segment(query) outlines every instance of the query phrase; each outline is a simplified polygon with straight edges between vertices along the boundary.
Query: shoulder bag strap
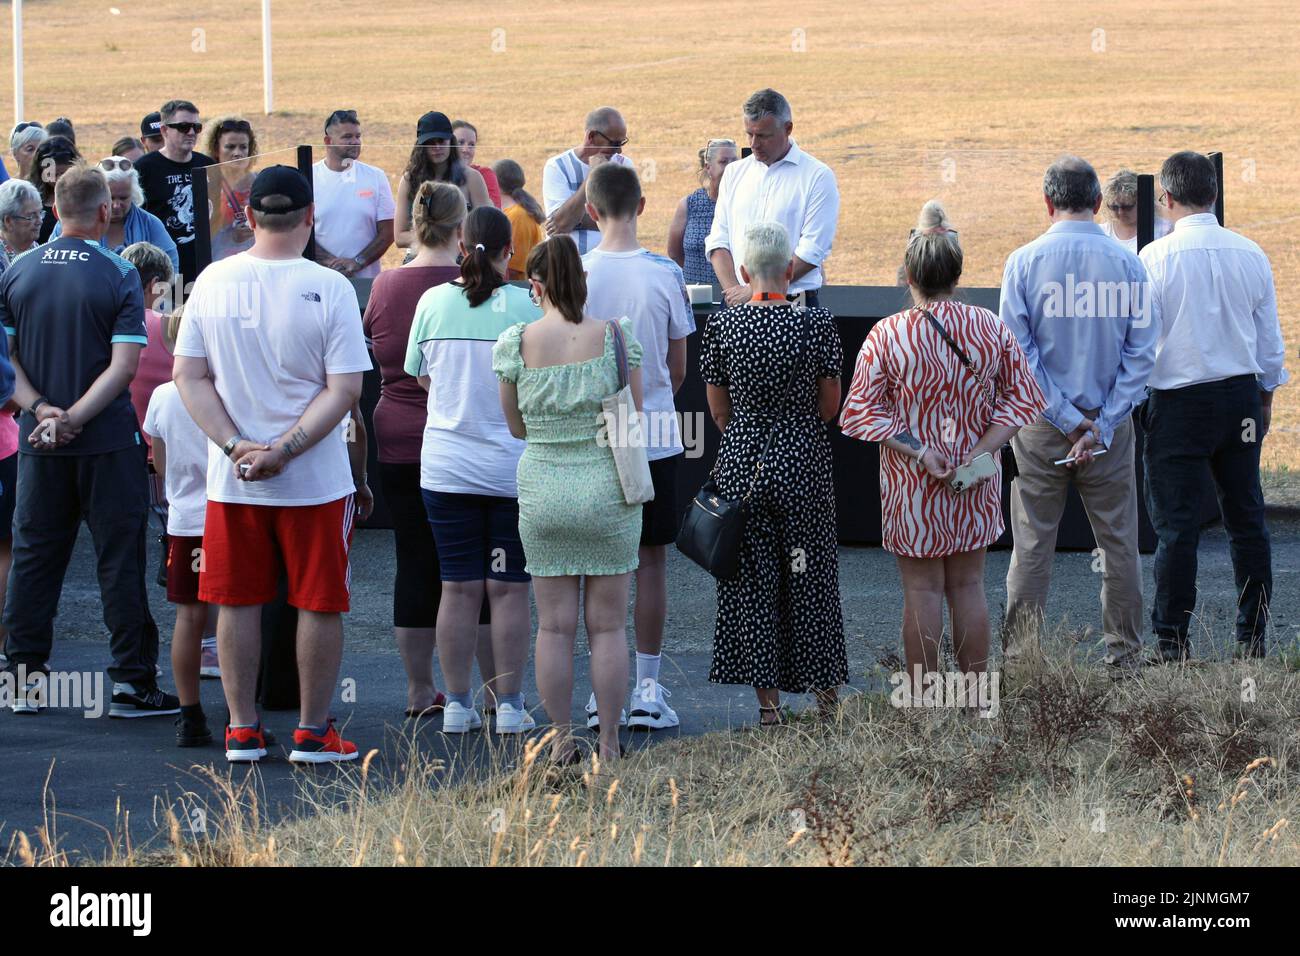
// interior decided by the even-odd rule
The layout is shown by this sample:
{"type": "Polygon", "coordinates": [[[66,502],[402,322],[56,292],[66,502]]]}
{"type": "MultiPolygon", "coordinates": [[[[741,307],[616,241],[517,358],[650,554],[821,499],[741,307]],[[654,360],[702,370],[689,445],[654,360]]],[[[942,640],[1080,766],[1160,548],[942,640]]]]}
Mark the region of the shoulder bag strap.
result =
{"type": "MultiPolygon", "coordinates": [[[[982,390],[986,390],[986,383],[981,380],[979,374],[972,361],[967,354],[938,320],[929,310],[922,307],[919,310],[958,358],[960,362],[968,371],[982,390]]],[[[990,394],[990,402],[994,399],[993,390],[990,383],[987,387],[990,394]]]]}
{"type": "Polygon", "coordinates": [[[629,384],[630,378],[627,360],[626,346],[620,325],[617,320],[610,320],[606,323],[611,329],[614,341],[619,380],[618,391],[620,391],[629,384]]]}

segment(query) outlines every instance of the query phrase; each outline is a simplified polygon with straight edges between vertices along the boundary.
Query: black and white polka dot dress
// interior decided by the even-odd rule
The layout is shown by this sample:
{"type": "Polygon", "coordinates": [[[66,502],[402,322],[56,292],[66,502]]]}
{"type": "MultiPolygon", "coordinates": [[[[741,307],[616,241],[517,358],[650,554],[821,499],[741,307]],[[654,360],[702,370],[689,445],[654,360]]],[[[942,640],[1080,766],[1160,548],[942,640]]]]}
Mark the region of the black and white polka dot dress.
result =
{"type": "Polygon", "coordinates": [[[728,389],[733,410],[722,438],[714,475],[724,496],[741,497],[749,487],[758,457],[774,423],[776,431],[751,501],[737,576],[717,582],[718,610],[710,682],[768,687],[792,693],[831,688],[848,682],[847,665],[838,581],[836,517],[829,432],[817,413],[817,379],[842,376],[842,346],[830,312],[820,308],[797,310],[791,305],[751,305],[729,308],[711,316],[702,335],[702,374],[706,383],[728,389]],[[800,357],[803,363],[788,397],[785,389],[800,357]]]}

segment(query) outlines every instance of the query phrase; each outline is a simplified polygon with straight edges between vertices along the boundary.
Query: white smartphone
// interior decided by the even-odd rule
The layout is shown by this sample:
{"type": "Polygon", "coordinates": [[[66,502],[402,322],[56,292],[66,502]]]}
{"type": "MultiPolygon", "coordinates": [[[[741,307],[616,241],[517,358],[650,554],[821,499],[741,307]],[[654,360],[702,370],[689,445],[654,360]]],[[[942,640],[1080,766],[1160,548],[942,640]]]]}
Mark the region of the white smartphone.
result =
{"type": "Polygon", "coordinates": [[[976,481],[981,478],[994,476],[997,472],[997,467],[991,453],[983,453],[972,461],[969,465],[958,467],[949,483],[951,488],[956,492],[961,492],[967,489],[976,481]]]}
{"type": "MultiPolygon", "coordinates": [[[[1061,466],[1074,463],[1076,460],[1076,456],[1072,456],[1059,460],[1054,461],[1054,465],[1061,466]]],[[[1106,454],[1107,450],[1105,448],[1092,452],[1092,457],[1095,458],[1106,454]]]]}

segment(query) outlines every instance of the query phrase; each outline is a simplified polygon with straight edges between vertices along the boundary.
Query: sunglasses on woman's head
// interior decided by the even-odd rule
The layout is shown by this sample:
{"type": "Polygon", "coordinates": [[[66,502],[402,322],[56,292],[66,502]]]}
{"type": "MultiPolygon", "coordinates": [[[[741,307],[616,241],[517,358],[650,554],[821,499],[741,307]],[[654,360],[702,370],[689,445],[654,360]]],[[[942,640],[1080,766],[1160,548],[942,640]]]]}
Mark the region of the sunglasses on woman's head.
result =
{"type": "Polygon", "coordinates": [[[169,123],[162,124],[183,134],[198,133],[202,131],[203,127],[203,123],[183,122],[169,123]]]}
{"type": "Polygon", "coordinates": [[[219,127],[219,132],[238,132],[251,133],[251,124],[246,120],[226,120],[221,123],[219,127]]]}
{"type": "Polygon", "coordinates": [[[98,162],[99,167],[107,171],[117,170],[124,171],[129,171],[133,168],[133,164],[130,159],[123,157],[106,157],[98,162]]]}
{"type": "Polygon", "coordinates": [[[42,123],[30,121],[25,121],[16,125],[13,131],[15,133],[23,131],[29,128],[44,128],[42,123]]]}

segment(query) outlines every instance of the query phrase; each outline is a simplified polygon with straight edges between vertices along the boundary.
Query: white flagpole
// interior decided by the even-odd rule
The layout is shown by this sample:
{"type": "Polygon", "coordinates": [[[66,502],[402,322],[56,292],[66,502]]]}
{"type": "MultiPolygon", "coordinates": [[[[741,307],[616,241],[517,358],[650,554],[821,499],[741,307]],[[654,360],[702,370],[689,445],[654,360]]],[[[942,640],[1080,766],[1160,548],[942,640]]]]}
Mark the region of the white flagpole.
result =
{"type": "Polygon", "coordinates": [[[269,115],[273,110],[271,16],[270,0],[262,0],[262,25],[264,88],[264,112],[269,115]]]}
{"type": "Polygon", "coordinates": [[[23,59],[22,18],[22,0],[12,0],[13,48],[14,96],[15,126],[24,120],[23,59]]]}

